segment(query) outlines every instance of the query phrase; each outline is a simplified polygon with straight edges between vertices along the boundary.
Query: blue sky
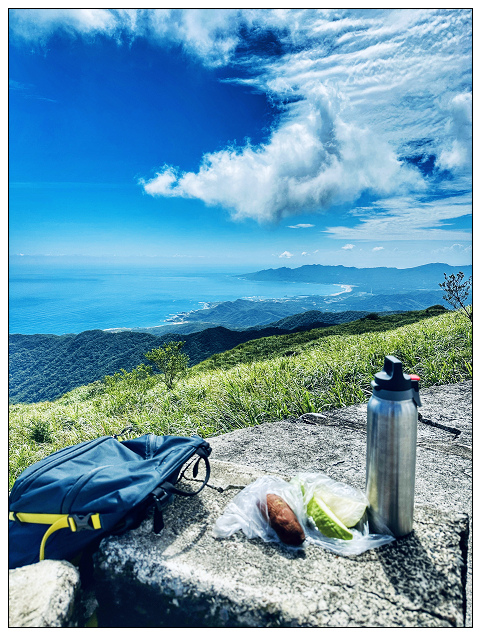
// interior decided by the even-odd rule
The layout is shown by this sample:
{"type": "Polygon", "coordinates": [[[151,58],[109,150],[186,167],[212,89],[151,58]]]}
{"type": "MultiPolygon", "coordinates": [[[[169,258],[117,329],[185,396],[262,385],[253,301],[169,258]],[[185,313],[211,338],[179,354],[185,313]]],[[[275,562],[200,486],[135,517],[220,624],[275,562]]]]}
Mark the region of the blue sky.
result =
{"type": "Polygon", "coordinates": [[[320,263],[364,267],[379,266],[409,267],[433,261],[459,265],[471,263],[472,165],[471,115],[472,111],[472,13],[464,9],[340,10],[124,9],[10,9],[9,71],[9,254],[44,255],[158,263],[168,267],[188,266],[247,269],[320,263]]]}

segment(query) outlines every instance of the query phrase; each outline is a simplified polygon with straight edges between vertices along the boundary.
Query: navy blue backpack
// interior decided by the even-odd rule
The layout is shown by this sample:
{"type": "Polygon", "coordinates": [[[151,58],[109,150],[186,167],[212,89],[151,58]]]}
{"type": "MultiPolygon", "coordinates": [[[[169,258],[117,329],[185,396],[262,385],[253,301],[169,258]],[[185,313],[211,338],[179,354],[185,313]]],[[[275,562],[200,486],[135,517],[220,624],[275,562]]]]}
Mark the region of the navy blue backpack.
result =
{"type": "Polygon", "coordinates": [[[115,436],[106,436],[59,450],[24,470],[13,485],[9,500],[9,569],[37,562],[45,558],[72,560],[87,547],[94,544],[107,534],[116,534],[137,527],[153,507],[154,511],[154,531],[159,532],[163,528],[162,510],[175,495],[190,496],[197,494],[206,484],[210,475],[208,457],[211,451],[210,445],[200,437],[160,436],[148,434],[132,440],[118,441],[115,436]],[[185,491],[176,487],[188,467],[195,462],[192,472],[195,481],[202,483],[195,491],[185,491]],[[202,482],[196,479],[201,458],[205,463],[205,476],[202,482]],[[191,457],[191,462],[182,470],[191,457]]]}

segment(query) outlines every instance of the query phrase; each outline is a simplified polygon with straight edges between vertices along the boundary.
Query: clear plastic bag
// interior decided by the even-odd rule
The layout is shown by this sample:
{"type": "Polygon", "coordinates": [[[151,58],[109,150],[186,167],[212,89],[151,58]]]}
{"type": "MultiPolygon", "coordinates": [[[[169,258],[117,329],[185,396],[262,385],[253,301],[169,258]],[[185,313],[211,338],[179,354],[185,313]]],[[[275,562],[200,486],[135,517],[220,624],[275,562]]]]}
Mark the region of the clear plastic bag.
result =
{"type": "MultiPolygon", "coordinates": [[[[272,493],[284,499],[296,516],[306,536],[305,543],[314,544],[342,556],[354,556],[388,543],[396,539],[386,527],[383,534],[371,534],[366,512],[354,527],[349,528],[353,536],[350,540],[326,537],[317,528],[313,520],[307,513],[307,505],[315,491],[326,489],[340,498],[344,497],[368,506],[368,500],[363,492],[347,484],[333,480],[323,473],[299,473],[289,483],[276,476],[264,476],[249,484],[230,501],[221,517],[217,519],[213,529],[213,537],[218,538],[226,538],[241,530],[250,539],[258,537],[267,542],[283,543],[262,513],[262,507],[266,505],[267,494],[272,493]]],[[[302,545],[298,547],[288,546],[292,549],[302,549],[302,545]]]]}

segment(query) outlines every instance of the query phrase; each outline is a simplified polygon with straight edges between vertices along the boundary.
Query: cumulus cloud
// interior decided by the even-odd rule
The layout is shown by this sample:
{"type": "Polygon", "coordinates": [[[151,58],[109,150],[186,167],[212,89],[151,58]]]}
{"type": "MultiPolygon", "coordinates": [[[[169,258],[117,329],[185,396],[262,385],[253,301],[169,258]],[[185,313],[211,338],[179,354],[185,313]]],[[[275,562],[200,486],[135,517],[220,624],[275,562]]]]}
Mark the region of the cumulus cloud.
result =
{"type": "Polygon", "coordinates": [[[392,149],[380,139],[375,140],[368,130],[359,128],[342,120],[335,98],[329,90],[318,87],[314,96],[289,107],[280,124],[272,133],[268,142],[257,146],[247,145],[241,148],[231,148],[205,154],[198,172],[177,173],[172,167],[164,167],[153,179],[140,181],[146,192],[153,195],[198,198],[208,205],[218,205],[230,210],[234,219],[252,218],[260,222],[278,221],[283,218],[308,211],[321,213],[333,205],[356,200],[367,189],[386,195],[405,190],[424,188],[421,177],[413,168],[400,162],[392,149]]]}
{"type": "Polygon", "coordinates": [[[384,250],[384,247],[380,246],[377,246],[372,249],[373,252],[384,250]]]}
{"type": "Polygon", "coordinates": [[[350,250],[354,249],[355,246],[352,244],[348,244],[344,245],[341,249],[346,250],[350,250]]]}
{"type": "Polygon", "coordinates": [[[295,255],[287,251],[285,251],[279,255],[279,258],[288,258],[288,259],[293,257],[295,255]]]}
{"type": "Polygon", "coordinates": [[[468,243],[469,244],[461,244],[457,243],[450,246],[444,246],[433,251],[433,253],[452,254],[465,256],[463,255],[467,254],[472,256],[472,244],[468,243]]]}
{"type": "Polygon", "coordinates": [[[295,225],[290,225],[287,227],[294,229],[298,229],[303,228],[301,229],[315,227],[315,225],[311,224],[304,224],[300,223],[295,225]]]}
{"type": "Polygon", "coordinates": [[[141,180],[144,186],[144,189],[148,194],[157,195],[169,196],[173,186],[177,180],[176,173],[174,169],[168,166],[164,166],[156,175],[156,178],[147,183],[141,180]]]}
{"type": "MultiPolygon", "coordinates": [[[[143,182],[148,192],[165,196],[197,197],[209,205],[218,205],[230,210],[234,219],[253,218],[260,222],[277,220],[305,212],[322,212],[337,204],[353,203],[364,192],[382,197],[420,193],[428,185],[408,158],[435,155],[438,167],[455,171],[468,165],[470,126],[467,92],[456,91],[455,87],[469,84],[471,71],[470,30],[471,12],[462,10],[326,11],[312,12],[290,11],[262,14],[270,28],[277,27],[286,51],[285,55],[256,61],[257,74],[248,79],[238,80],[265,92],[280,103],[294,99],[297,103],[289,105],[266,143],[257,147],[227,148],[217,153],[206,153],[198,172],[178,173],[176,182],[164,189],[161,174],[143,182]],[[446,94],[455,95],[447,104],[446,94]]],[[[250,11],[250,23],[263,26],[260,14],[250,11]]]]}

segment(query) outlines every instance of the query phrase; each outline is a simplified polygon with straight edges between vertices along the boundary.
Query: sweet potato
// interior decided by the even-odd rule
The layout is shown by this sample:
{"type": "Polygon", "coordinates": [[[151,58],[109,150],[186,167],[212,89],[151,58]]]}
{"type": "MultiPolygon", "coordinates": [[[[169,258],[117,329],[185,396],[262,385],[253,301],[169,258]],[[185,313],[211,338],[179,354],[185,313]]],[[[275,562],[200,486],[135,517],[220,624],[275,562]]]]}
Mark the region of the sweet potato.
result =
{"type": "Polygon", "coordinates": [[[300,545],[305,539],[305,535],[299,522],[295,514],[286,502],[280,496],[270,493],[266,497],[266,504],[261,505],[260,508],[264,516],[276,533],[281,541],[289,545],[300,545]]]}

